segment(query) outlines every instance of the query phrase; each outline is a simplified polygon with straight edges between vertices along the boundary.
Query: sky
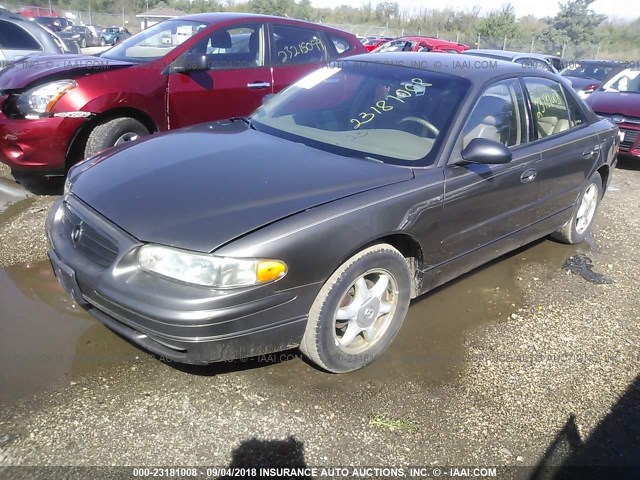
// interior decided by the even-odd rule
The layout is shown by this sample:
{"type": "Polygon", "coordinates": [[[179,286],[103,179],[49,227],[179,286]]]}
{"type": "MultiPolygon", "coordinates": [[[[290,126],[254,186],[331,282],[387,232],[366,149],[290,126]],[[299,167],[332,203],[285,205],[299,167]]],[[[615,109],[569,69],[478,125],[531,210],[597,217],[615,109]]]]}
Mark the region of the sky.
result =
{"type": "MultiPolygon", "coordinates": [[[[501,0],[448,0],[444,1],[422,0],[390,0],[399,2],[401,10],[411,11],[423,8],[430,9],[438,9],[446,6],[463,10],[470,9],[476,5],[480,6],[483,12],[487,12],[500,9],[503,4],[510,3],[515,7],[517,16],[533,15],[539,17],[554,16],[558,10],[558,0],[501,0]]],[[[596,0],[591,7],[598,13],[605,13],[612,18],[632,19],[640,16],[640,0],[596,0]]],[[[344,4],[361,5],[368,2],[368,0],[310,0],[315,7],[333,7],[344,4]]],[[[372,5],[376,5],[380,1],[371,0],[372,5]]]]}

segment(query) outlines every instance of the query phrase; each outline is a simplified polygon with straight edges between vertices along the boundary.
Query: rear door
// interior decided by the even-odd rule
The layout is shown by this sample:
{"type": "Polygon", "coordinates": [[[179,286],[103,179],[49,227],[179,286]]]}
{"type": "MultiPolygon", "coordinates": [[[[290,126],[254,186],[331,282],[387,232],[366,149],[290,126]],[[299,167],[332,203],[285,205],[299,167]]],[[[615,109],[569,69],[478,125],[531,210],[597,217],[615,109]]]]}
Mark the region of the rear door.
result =
{"type": "Polygon", "coordinates": [[[534,129],[534,144],[541,150],[542,160],[536,167],[537,180],[540,186],[535,212],[535,216],[539,223],[531,232],[530,239],[545,234],[560,222],[562,218],[568,217],[568,210],[572,208],[582,188],[601,153],[601,148],[596,125],[588,125],[580,103],[574,96],[572,91],[554,80],[538,77],[524,77],[524,83],[531,106],[534,129]]]}
{"type": "Polygon", "coordinates": [[[437,273],[451,278],[470,268],[522,245],[526,227],[534,222],[533,206],[537,197],[538,183],[533,173],[540,161],[540,153],[538,147],[530,142],[530,132],[525,98],[519,79],[513,78],[500,81],[488,87],[480,97],[471,113],[461,134],[454,154],[445,168],[445,189],[442,243],[443,258],[452,263],[437,273]],[[474,164],[463,161],[460,153],[474,138],[483,138],[499,142],[510,148],[513,158],[510,163],[497,165],[474,164]]]}
{"type": "Polygon", "coordinates": [[[193,124],[239,116],[247,116],[260,106],[265,95],[273,92],[273,83],[271,70],[266,61],[267,44],[265,27],[262,23],[250,22],[217,28],[183,55],[191,53],[207,56],[209,70],[170,74],[168,82],[168,103],[170,128],[174,129],[193,124]]]}
{"type": "Polygon", "coordinates": [[[276,93],[293,83],[308,73],[326,64],[329,57],[325,37],[320,30],[312,27],[275,23],[270,23],[271,51],[271,60],[273,68],[273,92],[276,93]]]}

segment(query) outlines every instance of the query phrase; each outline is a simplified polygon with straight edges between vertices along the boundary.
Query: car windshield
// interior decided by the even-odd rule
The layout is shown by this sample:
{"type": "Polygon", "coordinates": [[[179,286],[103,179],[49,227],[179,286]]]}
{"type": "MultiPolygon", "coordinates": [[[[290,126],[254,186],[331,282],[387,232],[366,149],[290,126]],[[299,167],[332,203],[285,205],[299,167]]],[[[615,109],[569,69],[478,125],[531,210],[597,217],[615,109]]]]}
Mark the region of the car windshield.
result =
{"type": "Polygon", "coordinates": [[[104,29],[104,32],[107,33],[111,34],[116,33],[118,32],[118,28],[114,27],[109,27],[104,29]]]}
{"type": "Polygon", "coordinates": [[[640,93],[640,69],[626,69],[613,77],[603,85],[603,90],[609,92],[638,93],[640,93]]]}
{"type": "Polygon", "coordinates": [[[109,59],[142,63],[161,58],[192,36],[209,25],[203,23],[185,20],[175,19],[159,23],[129,38],[106,52],[102,57],[109,59]]]}
{"type": "Polygon", "coordinates": [[[561,71],[561,75],[603,81],[614,67],[604,65],[599,62],[594,63],[579,63],[573,64],[561,71]]]}
{"type": "Polygon", "coordinates": [[[459,77],[389,64],[349,61],[319,69],[300,80],[264,104],[250,120],[257,130],[337,154],[402,165],[426,166],[433,164],[462,100],[469,89],[470,81],[459,77]]]}

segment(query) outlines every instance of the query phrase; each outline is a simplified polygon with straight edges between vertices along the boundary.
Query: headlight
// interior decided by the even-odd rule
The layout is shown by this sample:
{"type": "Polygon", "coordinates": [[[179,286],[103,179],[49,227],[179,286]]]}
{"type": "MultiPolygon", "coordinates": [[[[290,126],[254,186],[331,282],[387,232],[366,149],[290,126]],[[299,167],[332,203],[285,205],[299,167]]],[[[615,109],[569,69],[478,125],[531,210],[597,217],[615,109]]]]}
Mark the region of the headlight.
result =
{"type": "Polygon", "coordinates": [[[223,257],[205,254],[197,254],[173,248],[150,244],[142,247],[138,250],[138,262],[140,269],[187,283],[215,287],[226,288],[250,286],[268,283],[283,277],[287,271],[286,263],[278,260],[264,259],[252,259],[223,257]]]}
{"type": "Polygon", "coordinates": [[[35,113],[39,114],[51,111],[60,98],[73,88],[77,87],[77,83],[72,80],[60,80],[41,85],[30,90],[22,94],[18,100],[17,105],[19,111],[25,115],[35,113]]]}

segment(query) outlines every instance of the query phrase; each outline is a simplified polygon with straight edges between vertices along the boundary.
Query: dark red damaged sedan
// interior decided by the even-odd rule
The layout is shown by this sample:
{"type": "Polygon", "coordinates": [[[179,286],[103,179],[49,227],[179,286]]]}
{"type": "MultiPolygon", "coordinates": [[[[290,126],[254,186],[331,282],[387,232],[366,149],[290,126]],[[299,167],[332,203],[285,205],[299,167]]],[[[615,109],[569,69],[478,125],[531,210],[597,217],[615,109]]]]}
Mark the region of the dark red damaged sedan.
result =
{"type": "Polygon", "coordinates": [[[225,118],[248,115],[260,105],[265,95],[277,92],[324,63],[366,50],[355,36],[335,29],[286,18],[234,13],[214,13],[183,16],[154,25],[98,56],[29,56],[0,72],[0,160],[11,167],[15,174],[62,175],[78,161],[106,148],[135,140],[147,134],[225,118]]]}

